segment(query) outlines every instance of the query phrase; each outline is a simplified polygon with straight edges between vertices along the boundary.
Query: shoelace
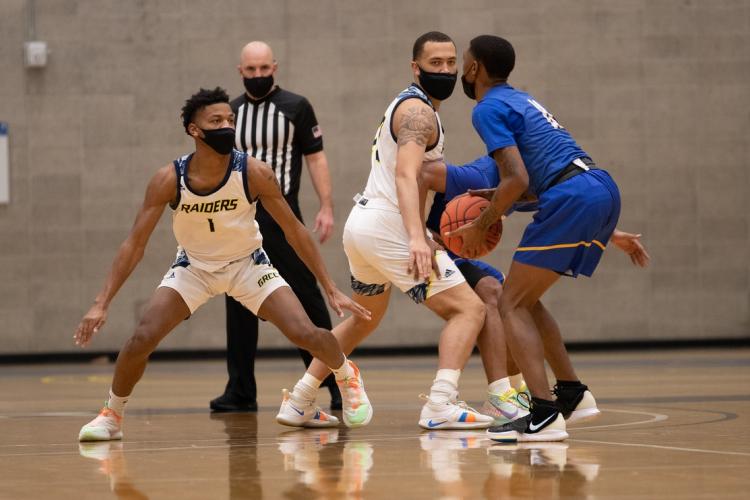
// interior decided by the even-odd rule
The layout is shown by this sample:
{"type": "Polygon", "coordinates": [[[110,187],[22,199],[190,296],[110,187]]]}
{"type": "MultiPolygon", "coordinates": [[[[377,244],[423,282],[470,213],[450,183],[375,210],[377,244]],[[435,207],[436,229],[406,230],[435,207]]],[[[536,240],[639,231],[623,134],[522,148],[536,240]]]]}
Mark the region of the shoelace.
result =
{"type": "Polygon", "coordinates": [[[100,411],[99,416],[105,417],[109,417],[112,416],[118,424],[122,421],[122,417],[119,415],[113,410],[107,407],[105,407],[100,411]]]}
{"type": "MultiPolygon", "coordinates": [[[[477,410],[470,406],[464,401],[458,400],[449,400],[448,403],[450,404],[454,404],[459,407],[463,409],[471,411],[475,413],[479,413],[477,410]]],[[[430,402],[431,401],[428,395],[421,393],[419,395],[419,399],[426,402],[430,402]]]]}
{"type": "Polygon", "coordinates": [[[520,404],[524,406],[526,410],[529,410],[531,405],[531,399],[528,393],[524,392],[516,392],[516,398],[520,404]],[[525,401],[521,401],[522,398],[525,401]]]}

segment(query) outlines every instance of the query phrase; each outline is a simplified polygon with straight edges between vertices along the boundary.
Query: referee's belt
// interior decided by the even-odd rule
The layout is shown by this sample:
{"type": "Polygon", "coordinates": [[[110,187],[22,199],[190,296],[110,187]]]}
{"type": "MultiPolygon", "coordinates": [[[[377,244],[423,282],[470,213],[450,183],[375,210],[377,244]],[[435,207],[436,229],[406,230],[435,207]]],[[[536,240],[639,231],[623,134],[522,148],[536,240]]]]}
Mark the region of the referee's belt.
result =
{"type": "Polygon", "coordinates": [[[558,176],[551,182],[549,187],[552,187],[562,183],[578,175],[593,169],[599,169],[590,157],[582,157],[574,160],[562,170],[558,176]]]}

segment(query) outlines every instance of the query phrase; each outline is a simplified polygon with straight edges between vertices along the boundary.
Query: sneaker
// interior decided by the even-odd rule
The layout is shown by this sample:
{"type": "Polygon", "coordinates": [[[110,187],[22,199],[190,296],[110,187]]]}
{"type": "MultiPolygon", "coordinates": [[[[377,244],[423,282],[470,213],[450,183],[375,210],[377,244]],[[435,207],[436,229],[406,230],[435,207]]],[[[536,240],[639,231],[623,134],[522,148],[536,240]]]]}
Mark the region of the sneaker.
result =
{"type": "Polygon", "coordinates": [[[487,399],[480,410],[482,414],[493,417],[496,425],[500,425],[524,416],[528,414],[528,403],[521,394],[511,387],[504,394],[500,395],[489,393],[487,399]]]}
{"type": "Polygon", "coordinates": [[[582,384],[578,386],[560,386],[559,384],[554,386],[553,392],[557,397],[556,404],[562,414],[568,423],[581,422],[587,421],[596,417],[601,413],[592,394],[586,385],[582,384]]]}
{"type": "Polygon", "coordinates": [[[531,395],[527,385],[524,380],[521,385],[517,390],[519,397],[519,401],[525,405],[525,409],[528,410],[530,409],[531,395]]]}
{"type": "Polygon", "coordinates": [[[90,422],[82,427],[79,433],[79,441],[100,441],[117,440],[122,439],[123,435],[121,428],[122,422],[122,417],[118,415],[112,410],[105,406],[100,412],[98,416],[90,422]]]}
{"type": "Polygon", "coordinates": [[[346,360],[355,375],[352,377],[348,377],[336,381],[339,387],[342,396],[343,410],[342,414],[344,422],[347,427],[358,427],[367,425],[371,421],[373,414],[373,409],[365,391],[363,381],[359,369],[351,360],[346,360]]]}
{"type": "Polygon", "coordinates": [[[515,443],[516,442],[555,441],[561,441],[570,437],[566,431],[565,421],[560,411],[554,410],[551,412],[537,412],[537,420],[534,419],[535,416],[533,411],[524,417],[502,425],[490,427],[487,431],[488,437],[494,441],[515,443]],[[546,415],[546,418],[539,420],[539,417],[546,415]]]}
{"type": "Polygon", "coordinates": [[[229,393],[225,393],[210,401],[210,410],[213,412],[258,412],[258,405],[256,400],[242,400],[229,393]]]}
{"type": "Polygon", "coordinates": [[[294,427],[306,427],[310,428],[323,427],[334,427],[338,425],[339,421],[335,416],[330,415],[323,411],[318,407],[314,405],[314,401],[306,401],[296,398],[293,393],[289,393],[287,389],[282,389],[283,398],[281,406],[275,420],[281,424],[294,427]]]}
{"type": "Polygon", "coordinates": [[[494,418],[483,414],[472,408],[462,401],[448,401],[444,403],[435,403],[429,399],[430,398],[423,394],[419,397],[426,401],[421,411],[420,418],[418,423],[420,427],[430,430],[457,429],[483,429],[491,426],[494,422],[494,418]]]}

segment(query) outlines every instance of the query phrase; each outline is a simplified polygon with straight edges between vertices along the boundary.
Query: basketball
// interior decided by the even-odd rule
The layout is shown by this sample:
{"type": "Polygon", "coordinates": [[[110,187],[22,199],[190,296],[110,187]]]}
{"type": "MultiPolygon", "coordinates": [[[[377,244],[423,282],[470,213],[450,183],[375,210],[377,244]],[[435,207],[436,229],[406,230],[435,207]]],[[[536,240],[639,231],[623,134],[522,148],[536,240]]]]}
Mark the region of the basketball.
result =
{"type": "MultiPolygon", "coordinates": [[[[447,249],[457,255],[462,256],[461,249],[463,242],[461,236],[446,237],[446,233],[457,229],[466,224],[472,223],[491,202],[482,197],[465,194],[453,198],[446,206],[440,220],[440,235],[447,249]]],[[[499,221],[492,225],[486,235],[485,243],[481,253],[477,257],[483,256],[492,251],[499,242],[502,232],[502,222],[499,221]]]]}

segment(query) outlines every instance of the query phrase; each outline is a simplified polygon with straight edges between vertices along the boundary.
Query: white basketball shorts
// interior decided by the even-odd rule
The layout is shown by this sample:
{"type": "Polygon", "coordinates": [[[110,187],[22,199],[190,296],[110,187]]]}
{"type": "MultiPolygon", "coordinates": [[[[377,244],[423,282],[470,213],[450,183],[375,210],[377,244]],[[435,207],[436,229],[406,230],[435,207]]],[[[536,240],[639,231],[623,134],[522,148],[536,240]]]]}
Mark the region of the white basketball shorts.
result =
{"type": "Polygon", "coordinates": [[[261,247],[247,257],[229,263],[217,271],[209,272],[192,266],[184,252],[179,250],[175,262],[165,275],[159,286],[172,288],[178,292],[189,307],[191,314],[212,297],[224,293],[231,296],[256,315],[262,304],[276,289],[288,285],[272,265],[261,247]]]}
{"type": "Polygon", "coordinates": [[[343,237],[344,248],[349,262],[353,290],[362,295],[376,295],[383,292],[391,283],[411,297],[417,304],[443,291],[465,282],[464,278],[450,257],[443,251],[437,251],[436,260],[441,274],[439,278],[433,270],[429,279],[425,281],[416,280],[412,274],[407,271],[409,262],[409,239],[400,213],[380,208],[366,208],[358,204],[353,207],[345,226],[343,237]]]}

